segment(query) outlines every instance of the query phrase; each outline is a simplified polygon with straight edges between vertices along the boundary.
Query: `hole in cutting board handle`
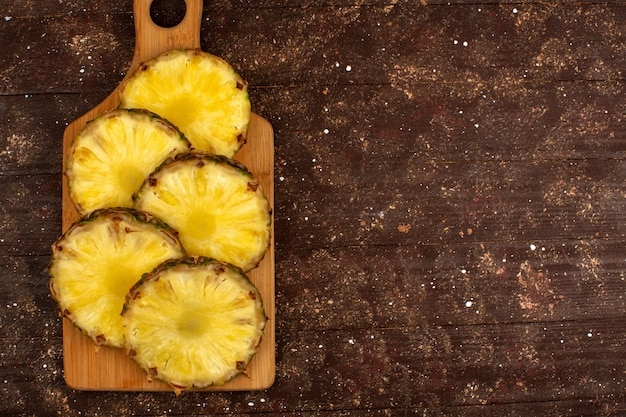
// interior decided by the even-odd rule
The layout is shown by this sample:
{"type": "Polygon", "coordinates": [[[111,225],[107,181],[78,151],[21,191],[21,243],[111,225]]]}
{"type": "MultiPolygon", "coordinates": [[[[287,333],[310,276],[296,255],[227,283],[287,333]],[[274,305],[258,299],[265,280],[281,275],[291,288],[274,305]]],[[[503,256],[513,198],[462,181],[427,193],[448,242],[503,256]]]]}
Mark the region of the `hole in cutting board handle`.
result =
{"type": "Polygon", "coordinates": [[[176,26],[184,20],[186,13],[186,4],[185,0],[153,0],[150,6],[150,17],[155,24],[163,28],[171,28],[176,26]]]}

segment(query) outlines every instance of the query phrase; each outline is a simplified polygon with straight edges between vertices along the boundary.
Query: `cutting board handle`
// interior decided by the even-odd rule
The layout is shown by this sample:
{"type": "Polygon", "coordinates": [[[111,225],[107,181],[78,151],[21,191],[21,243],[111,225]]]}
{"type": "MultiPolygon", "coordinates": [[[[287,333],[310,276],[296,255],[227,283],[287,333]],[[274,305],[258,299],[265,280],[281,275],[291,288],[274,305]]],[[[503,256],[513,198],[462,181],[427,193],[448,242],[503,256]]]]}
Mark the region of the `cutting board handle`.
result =
{"type": "Polygon", "coordinates": [[[182,21],[176,26],[169,28],[165,28],[155,24],[150,15],[150,8],[153,0],[134,0],[134,12],[136,39],[133,59],[128,74],[132,73],[141,63],[171,49],[194,48],[200,48],[200,29],[202,16],[203,0],[184,0],[186,5],[186,12],[182,21]]]}

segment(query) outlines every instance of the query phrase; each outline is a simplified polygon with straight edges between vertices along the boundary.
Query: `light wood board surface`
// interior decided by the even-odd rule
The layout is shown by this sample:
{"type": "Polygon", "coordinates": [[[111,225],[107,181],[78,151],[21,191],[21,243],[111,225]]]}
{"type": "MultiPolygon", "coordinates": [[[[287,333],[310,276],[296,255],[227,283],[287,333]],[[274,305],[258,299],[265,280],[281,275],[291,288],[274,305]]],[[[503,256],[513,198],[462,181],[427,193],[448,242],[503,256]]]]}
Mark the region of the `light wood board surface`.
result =
{"type": "MultiPolygon", "coordinates": [[[[96,350],[96,345],[64,318],[63,325],[64,369],[66,382],[70,387],[80,390],[112,390],[165,391],[172,390],[168,385],[159,381],[149,381],[144,373],[122,350],[105,347],[96,350]]],[[[143,62],[171,49],[184,48],[200,48],[200,26],[202,10],[202,0],[186,0],[186,16],[178,26],[171,28],[161,28],[152,22],[149,12],[152,0],[134,0],[134,9],[136,40],[134,55],[127,77],[143,62]]],[[[260,350],[250,363],[247,375],[241,375],[224,385],[206,388],[205,390],[256,390],[268,388],[273,383],[275,372],[275,344],[274,245],[273,240],[269,252],[258,267],[247,274],[258,288],[263,298],[268,320],[260,350]]],[[[272,208],[274,206],[273,162],[274,154],[273,130],[268,121],[253,113],[251,117],[247,142],[234,158],[242,163],[258,178],[272,208]]],[[[72,140],[88,121],[107,111],[119,106],[119,92],[126,79],[101,103],[70,124],[64,132],[63,141],[64,164],[72,140]]],[[[63,232],[80,218],[69,197],[67,185],[64,177],[63,182],[63,211],[62,224],[63,232]]],[[[274,233],[274,226],[272,221],[272,237],[274,233]]]]}

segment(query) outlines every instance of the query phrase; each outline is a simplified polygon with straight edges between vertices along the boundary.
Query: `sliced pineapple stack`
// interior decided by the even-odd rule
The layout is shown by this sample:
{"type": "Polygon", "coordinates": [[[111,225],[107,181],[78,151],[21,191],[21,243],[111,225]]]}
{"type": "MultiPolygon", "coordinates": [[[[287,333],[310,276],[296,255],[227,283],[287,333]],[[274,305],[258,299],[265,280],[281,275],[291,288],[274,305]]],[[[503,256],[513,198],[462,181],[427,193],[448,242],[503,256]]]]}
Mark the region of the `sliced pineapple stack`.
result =
{"type": "Polygon", "coordinates": [[[260,294],[245,275],[263,259],[270,245],[271,208],[257,180],[244,166],[230,159],[245,142],[250,118],[250,106],[246,82],[222,59],[198,50],[179,50],[168,52],[142,65],[123,87],[120,107],[89,122],[71,144],[65,169],[70,197],[82,217],[53,246],[53,257],[50,267],[50,289],[63,314],[99,345],[123,347],[148,374],[170,383],[177,393],[184,388],[223,384],[244,370],[259,346],[266,319],[260,294]]]}
{"type": "Polygon", "coordinates": [[[124,345],[124,329],[121,314],[127,293],[146,271],[150,271],[164,261],[185,257],[185,252],[174,231],[157,218],[131,209],[120,208],[98,210],[73,225],[52,247],[52,261],[49,268],[51,293],[65,316],[98,345],[120,347],[124,345]]]}
{"type": "Polygon", "coordinates": [[[202,257],[191,257],[185,259],[164,264],[146,276],[132,288],[127,297],[123,315],[125,324],[127,353],[146,371],[150,378],[157,378],[169,383],[177,391],[193,387],[201,388],[211,385],[222,385],[246,370],[247,365],[258,349],[267,319],[259,292],[242,271],[229,264],[202,257]]]}

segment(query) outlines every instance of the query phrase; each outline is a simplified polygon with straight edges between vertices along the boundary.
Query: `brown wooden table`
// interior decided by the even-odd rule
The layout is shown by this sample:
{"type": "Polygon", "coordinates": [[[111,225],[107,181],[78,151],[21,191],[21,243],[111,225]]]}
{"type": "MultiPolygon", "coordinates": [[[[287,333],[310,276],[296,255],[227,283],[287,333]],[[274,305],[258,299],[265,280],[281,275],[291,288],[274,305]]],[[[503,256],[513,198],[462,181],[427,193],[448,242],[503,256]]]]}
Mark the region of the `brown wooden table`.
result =
{"type": "MultiPolygon", "coordinates": [[[[205,1],[201,36],[203,49],[227,59],[250,84],[253,110],[270,121],[275,129],[276,365],[276,383],[266,391],[213,393],[80,392],[68,388],[64,383],[61,320],[47,286],[51,243],[61,234],[62,137],[65,126],[106,97],[121,81],[132,57],[134,38],[131,1],[7,0],[0,1],[0,244],[3,288],[0,295],[0,416],[298,415],[303,416],[436,415],[469,416],[626,416],[626,231],[625,227],[626,85],[626,1],[326,0],[205,1]]],[[[171,0],[155,4],[155,20],[169,26],[184,14],[181,3],[171,0]]]]}

